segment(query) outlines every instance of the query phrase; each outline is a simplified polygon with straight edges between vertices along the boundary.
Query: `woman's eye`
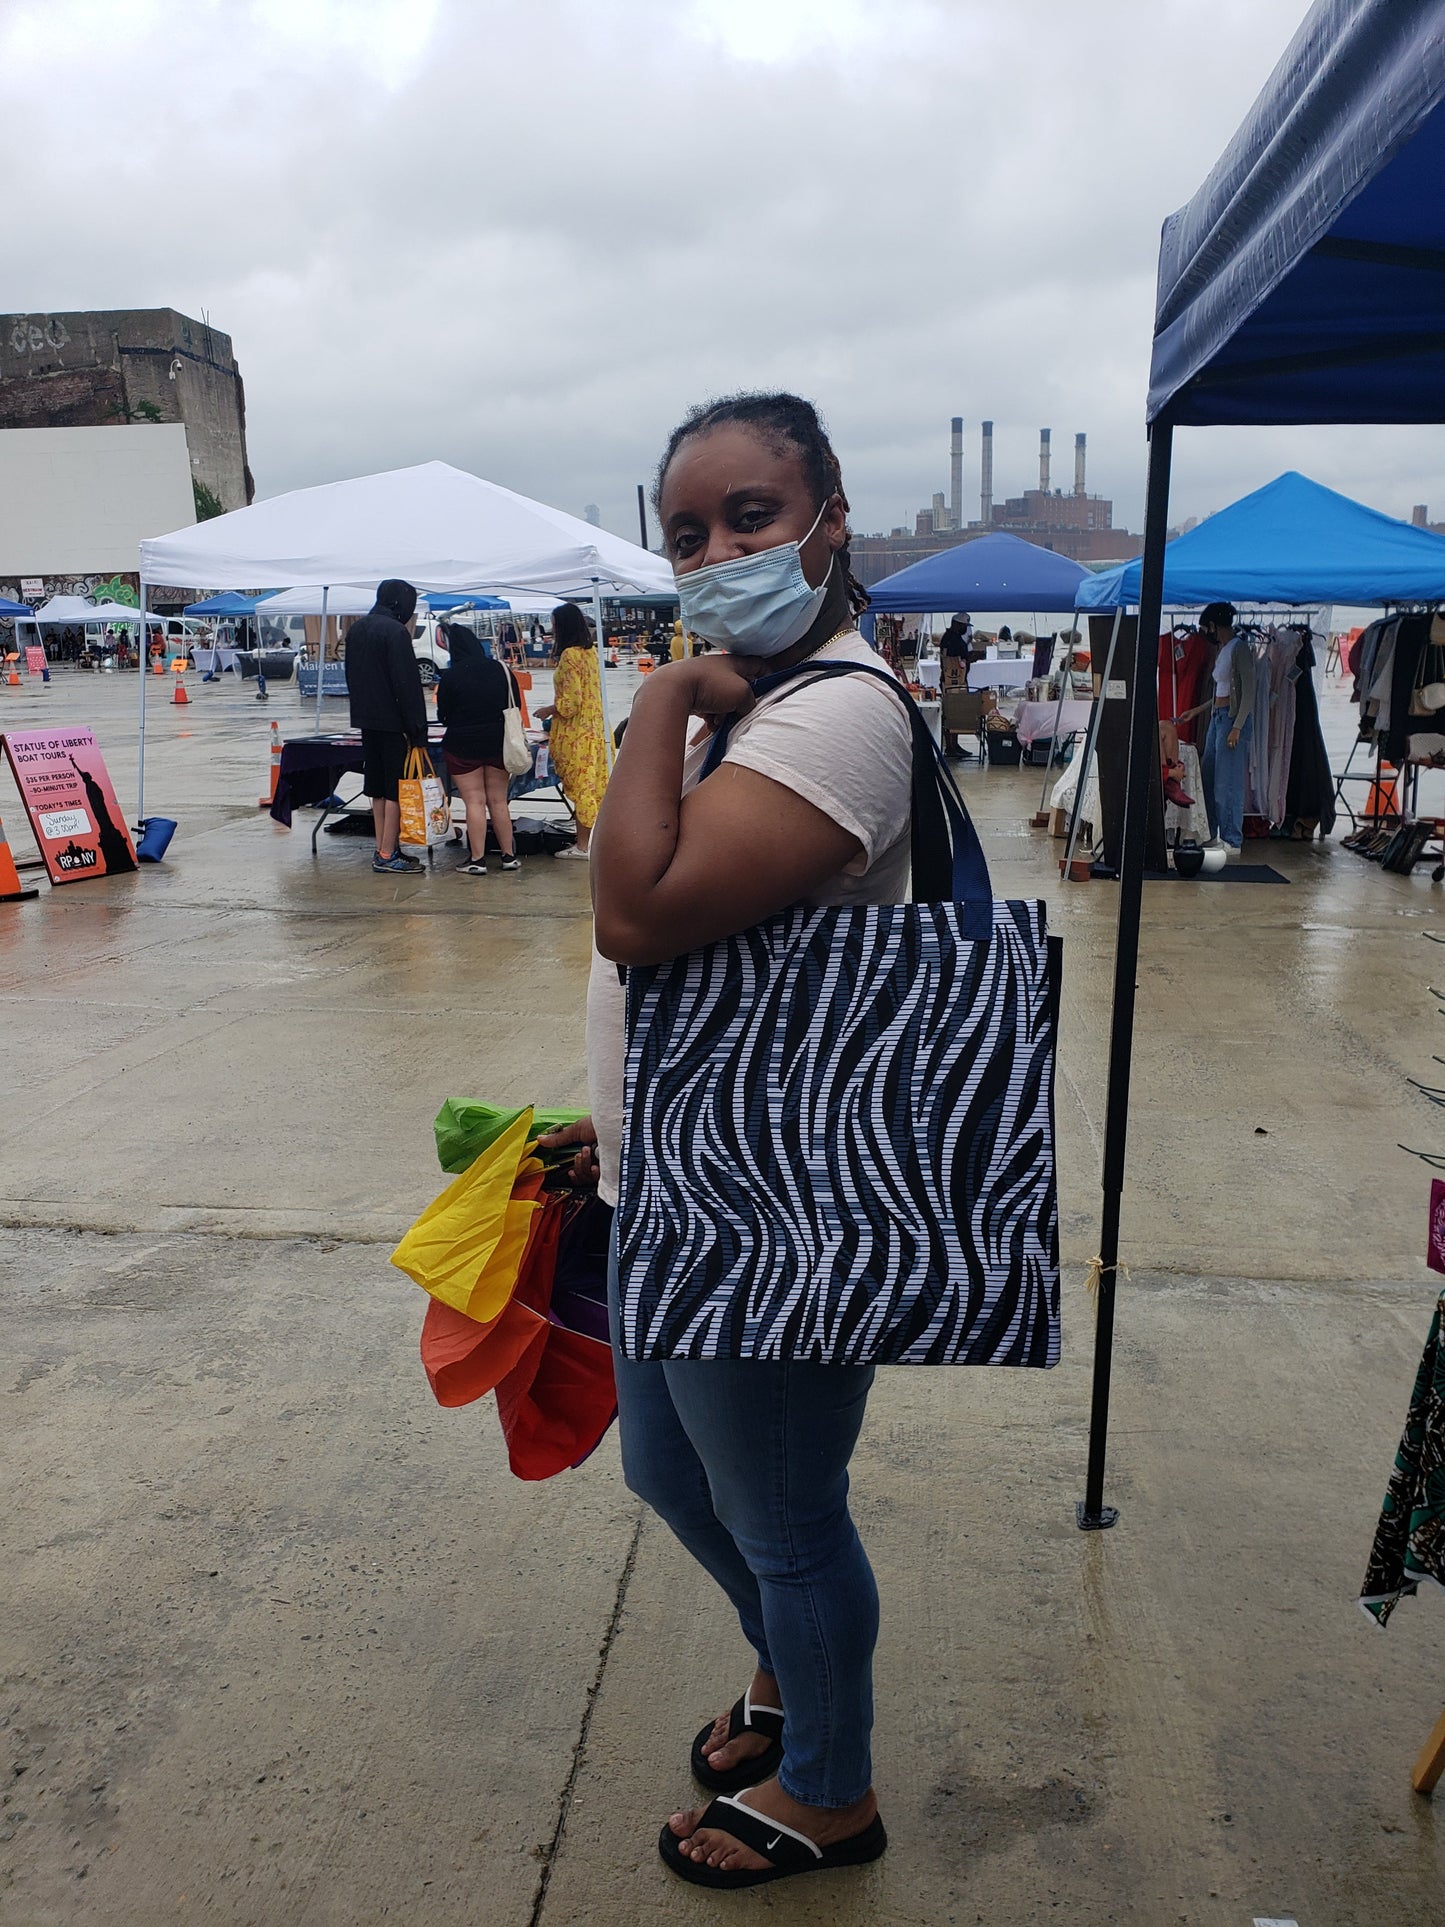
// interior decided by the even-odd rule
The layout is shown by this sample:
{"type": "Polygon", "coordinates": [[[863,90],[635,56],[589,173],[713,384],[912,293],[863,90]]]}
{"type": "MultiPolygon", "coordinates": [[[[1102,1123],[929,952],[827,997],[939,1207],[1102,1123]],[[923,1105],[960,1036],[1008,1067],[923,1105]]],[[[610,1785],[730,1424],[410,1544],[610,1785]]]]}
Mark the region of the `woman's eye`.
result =
{"type": "Polygon", "coordinates": [[[753,533],[766,526],[773,518],[773,511],[760,507],[743,509],[736,519],[735,525],[739,533],[753,533]]]}
{"type": "Polygon", "coordinates": [[[674,553],[679,556],[685,556],[696,552],[704,538],[701,530],[691,529],[683,529],[675,532],[672,538],[672,545],[674,553]]]}

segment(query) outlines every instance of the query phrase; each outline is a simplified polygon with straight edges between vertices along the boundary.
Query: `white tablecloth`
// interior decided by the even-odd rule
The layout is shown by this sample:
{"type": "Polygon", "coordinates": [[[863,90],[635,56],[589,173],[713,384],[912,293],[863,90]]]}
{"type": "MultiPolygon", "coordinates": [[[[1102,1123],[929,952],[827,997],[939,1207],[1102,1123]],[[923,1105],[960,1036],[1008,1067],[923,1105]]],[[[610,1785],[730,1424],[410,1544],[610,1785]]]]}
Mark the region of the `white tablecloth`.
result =
{"type": "Polygon", "coordinates": [[[1080,699],[1066,699],[1061,708],[1057,700],[1052,702],[1036,703],[1024,702],[1019,705],[1015,718],[1016,732],[1021,742],[1027,745],[1041,739],[1047,742],[1053,734],[1056,713],[1058,717],[1058,736],[1061,742],[1074,733],[1087,730],[1092,707],[1090,702],[1080,699]]]}
{"type": "Polygon", "coordinates": [[[1033,660],[1031,654],[1028,658],[985,660],[970,663],[968,671],[968,685],[971,690],[998,689],[1014,690],[1023,688],[1033,677],[1033,660]]]}

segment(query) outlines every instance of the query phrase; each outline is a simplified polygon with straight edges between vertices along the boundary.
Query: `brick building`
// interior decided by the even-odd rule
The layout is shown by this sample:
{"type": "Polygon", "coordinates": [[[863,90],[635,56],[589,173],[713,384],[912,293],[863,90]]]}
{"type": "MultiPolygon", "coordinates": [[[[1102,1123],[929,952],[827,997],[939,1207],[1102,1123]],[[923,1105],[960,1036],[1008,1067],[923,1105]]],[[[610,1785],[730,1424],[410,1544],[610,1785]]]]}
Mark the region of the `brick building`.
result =
{"type": "Polygon", "coordinates": [[[154,310],[13,314],[0,318],[0,430],[183,423],[198,514],[247,506],[255,493],[246,455],[244,390],[229,336],[167,308],[154,310]]]}

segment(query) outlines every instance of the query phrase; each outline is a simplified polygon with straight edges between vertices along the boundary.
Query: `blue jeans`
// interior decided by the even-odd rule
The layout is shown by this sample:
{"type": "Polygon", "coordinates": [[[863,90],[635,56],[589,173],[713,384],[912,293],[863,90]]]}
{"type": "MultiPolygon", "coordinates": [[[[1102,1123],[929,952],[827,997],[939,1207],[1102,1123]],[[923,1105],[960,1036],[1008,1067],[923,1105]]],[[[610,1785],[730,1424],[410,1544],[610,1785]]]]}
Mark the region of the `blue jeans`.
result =
{"type": "Polygon", "coordinates": [[[1212,834],[1227,844],[1238,848],[1242,843],[1247,764],[1252,734],[1252,715],[1246,717],[1240,731],[1238,745],[1231,750],[1228,741],[1231,725],[1227,705],[1212,709],[1201,767],[1207,812],[1212,834]]]}
{"type": "Polygon", "coordinates": [[[617,1263],[614,1243],[609,1280],[623,1466],[628,1487],[653,1508],[731,1600],[762,1670],[777,1680],[786,1720],[780,1784],[796,1800],[817,1807],[844,1807],[861,1798],[871,1785],[872,1657],[878,1629],[878,1598],[872,1570],[848,1510],[848,1463],[860,1430],[874,1367],[745,1361],[628,1361],[617,1346],[617,1263]]]}

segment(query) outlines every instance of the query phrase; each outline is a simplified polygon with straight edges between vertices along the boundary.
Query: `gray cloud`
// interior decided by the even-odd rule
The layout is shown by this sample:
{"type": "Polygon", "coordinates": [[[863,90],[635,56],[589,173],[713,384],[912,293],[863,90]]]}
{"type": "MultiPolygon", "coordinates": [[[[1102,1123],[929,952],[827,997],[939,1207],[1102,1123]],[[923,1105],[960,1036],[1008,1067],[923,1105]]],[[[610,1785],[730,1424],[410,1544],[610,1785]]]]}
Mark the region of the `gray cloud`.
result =
{"type": "MultiPolygon", "coordinates": [[[[1159,221],[1192,194],[1293,32],[1303,0],[1115,0],[1105,9],[1036,0],[444,0],[13,0],[0,25],[14,194],[8,206],[13,300],[32,309],[174,304],[231,332],[247,383],[253,465],[263,492],[438,456],[575,511],[596,500],[609,527],[634,532],[633,484],[648,479],[664,434],[689,402],[734,387],[786,383],[816,397],[834,428],[859,528],[892,527],[947,484],[947,417],[967,419],[967,494],[977,492],[977,420],[997,422],[997,495],[1032,482],[1038,426],[1048,424],[1066,465],[1075,429],[1089,431],[1091,484],[1137,529],[1142,489],[1142,411],[1159,221]]],[[[1292,465],[1398,514],[1432,497],[1445,514],[1445,461],[1423,431],[1217,431],[1179,436],[1175,513],[1204,513],[1292,465]]]]}

